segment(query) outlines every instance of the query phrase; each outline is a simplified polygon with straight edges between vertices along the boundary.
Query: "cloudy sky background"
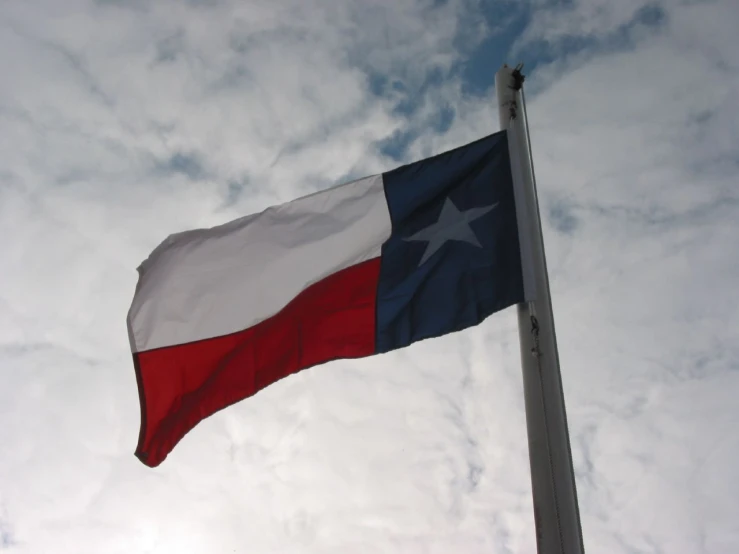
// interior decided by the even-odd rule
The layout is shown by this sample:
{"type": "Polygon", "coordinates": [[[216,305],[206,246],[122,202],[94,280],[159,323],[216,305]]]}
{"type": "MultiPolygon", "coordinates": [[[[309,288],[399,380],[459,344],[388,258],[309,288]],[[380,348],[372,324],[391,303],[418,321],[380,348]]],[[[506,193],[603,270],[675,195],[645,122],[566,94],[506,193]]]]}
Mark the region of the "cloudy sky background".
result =
{"type": "Polygon", "coordinates": [[[739,187],[739,6],[735,1],[551,0],[251,0],[8,0],[0,4],[0,436],[0,551],[14,554],[263,553],[514,553],[535,551],[515,309],[497,314],[477,328],[370,359],[332,363],[289,378],[203,422],[182,441],[160,468],[148,469],[133,456],[139,428],[139,406],[125,323],[140,263],[166,235],[189,228],[214,225],[332,185],[441,152],[499,130],[492,79],[502,62],[526,62],[529,113],[586,550],[607,553],[739,553],[739,187]]]}

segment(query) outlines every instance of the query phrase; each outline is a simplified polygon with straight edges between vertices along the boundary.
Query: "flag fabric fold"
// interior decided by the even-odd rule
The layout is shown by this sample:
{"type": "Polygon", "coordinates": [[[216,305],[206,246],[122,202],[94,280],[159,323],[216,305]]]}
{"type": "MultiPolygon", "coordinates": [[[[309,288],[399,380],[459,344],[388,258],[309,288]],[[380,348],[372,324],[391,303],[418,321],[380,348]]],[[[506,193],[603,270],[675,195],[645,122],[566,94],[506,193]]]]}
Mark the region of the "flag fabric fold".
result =
{"type": "Polygon", "coordinates": [[[414,342],[475,326],[493,313],[524,300],[519,239],[506,131],[502,131],[442,154],[383,173],[340,185],[213,228],[188,231],[167,237],[139,267],[139,279],[127,320],[141,403],[141,429],[136,455],[147,466],[158,466],[186,434],[203,419],[293,373],[333,360],[364,357],[401,348],[414,342]]]}

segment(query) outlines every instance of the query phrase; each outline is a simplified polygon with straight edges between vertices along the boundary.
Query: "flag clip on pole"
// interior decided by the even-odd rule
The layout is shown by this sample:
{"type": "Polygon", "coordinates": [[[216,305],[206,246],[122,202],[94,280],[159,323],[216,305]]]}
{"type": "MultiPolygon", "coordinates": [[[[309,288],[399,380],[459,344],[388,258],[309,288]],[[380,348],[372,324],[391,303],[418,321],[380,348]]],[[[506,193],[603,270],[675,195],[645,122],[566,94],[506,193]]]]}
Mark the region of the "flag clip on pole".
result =
{"type": "Polygon", "coordinates": [[[495,80],[501,128],[507,130],[516,203],[526,301],[517,306],[527,428],[537,549],[540,554],[584,554],[584,549],[576,489],[548,279],[524,98],[521,65],[513,69],[505,65],[497,72],[495,80]]]}

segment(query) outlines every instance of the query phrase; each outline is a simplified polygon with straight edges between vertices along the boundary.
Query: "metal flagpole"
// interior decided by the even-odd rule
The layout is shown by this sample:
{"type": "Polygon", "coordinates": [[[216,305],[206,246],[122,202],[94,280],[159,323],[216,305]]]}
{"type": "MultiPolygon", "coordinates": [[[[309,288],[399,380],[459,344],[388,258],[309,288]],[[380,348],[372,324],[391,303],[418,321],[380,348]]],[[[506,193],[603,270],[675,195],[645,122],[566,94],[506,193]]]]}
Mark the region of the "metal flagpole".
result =
{"type": "Polygon", "coordinates": [[[532,487],[534,515],[538,553],[543,554],[584,554],[584,549],[563,392],[536,188],[522,84],[524,79],[519,67],[514,69],[504,65],[498,72],[495,78],[501,128],[507,130],[518,217],[526,300],[517,306],[532,487]]]}

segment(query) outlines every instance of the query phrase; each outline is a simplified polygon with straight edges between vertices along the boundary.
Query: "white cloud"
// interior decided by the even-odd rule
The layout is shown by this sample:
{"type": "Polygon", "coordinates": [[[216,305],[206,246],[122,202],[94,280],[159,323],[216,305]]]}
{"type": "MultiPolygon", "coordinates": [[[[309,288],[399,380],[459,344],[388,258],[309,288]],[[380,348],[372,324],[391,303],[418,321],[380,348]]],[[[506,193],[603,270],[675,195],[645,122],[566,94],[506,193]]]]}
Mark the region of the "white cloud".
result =
{"type": "Polygon", "coordinates": [[[586,537],[606,551],[729,552],[736,549],[737,533],[725,515],[738,513],[736,480],[729,474],[719,477],[725,487],[717,489],[710,472],[735,463],[739,454],[726,421],[736,421],[737,409],[724,391],[737,387],[739,351],[736,346],[737,311],[735,236],[739,236],[737,213],[735,134],[739,126],[734,110],[726,109],[738,92],[736,48],[727,48],[731,29],[739,14],[726,3],[668,7],[666,26],[626,49],[579,60],[561,76],[544,70],[544,87],[531,106],[530,115],[541,193],[548,217],[549,257],[560,327],[560,341],[580,483],[586,537]]]}
{"type": "MultiPolygon", "coordinates": [[[[498,314],[477,329],[372,359],[334,363],[292,377],[202,423],[184,439],[160,468],[148,470],[132,456],[139,427],[138,401],[124,321],[135,283],[135,266],[170,232],[221,222],[346,178],[388,169],[395,164],[379,153],[378,142],[406,129],[425,131],[408,146],[407,159],[429,155],[498,129],[494,98],[465,97],[457,79],[421,87],[432,71],[447,71],[480,36],[474,2],[277,2],[38,2],[4,4],[0,16],[0,230],[5,238],[0,265],[0,548],[19,553],[178,552],[532,552],[535,547],[514,313],[498,314]],[[455,106],[456,118],[443,135],[430,131],[430,123],[444,104],[455,106]],[[404,84],[380,97],[371,92],[371,77],[404,84]],[[421,106],[409,117],[393,111],[408,96],[421,106]]],[[[739,446],[732,433],[739,415],[731,392],[739,385],[737,218],[736,185],[739,82],[738,13],[730,1],[697,4],[661,3],[665,21],[648,33],[634,25],[615,50],[607,40],[647,3],[581,1],[535,12],[519,44],[589,36],[594,44],[530,74],[530,115],[587,550],[603,552],[732,552],[738,549],[739,446]]]]}

